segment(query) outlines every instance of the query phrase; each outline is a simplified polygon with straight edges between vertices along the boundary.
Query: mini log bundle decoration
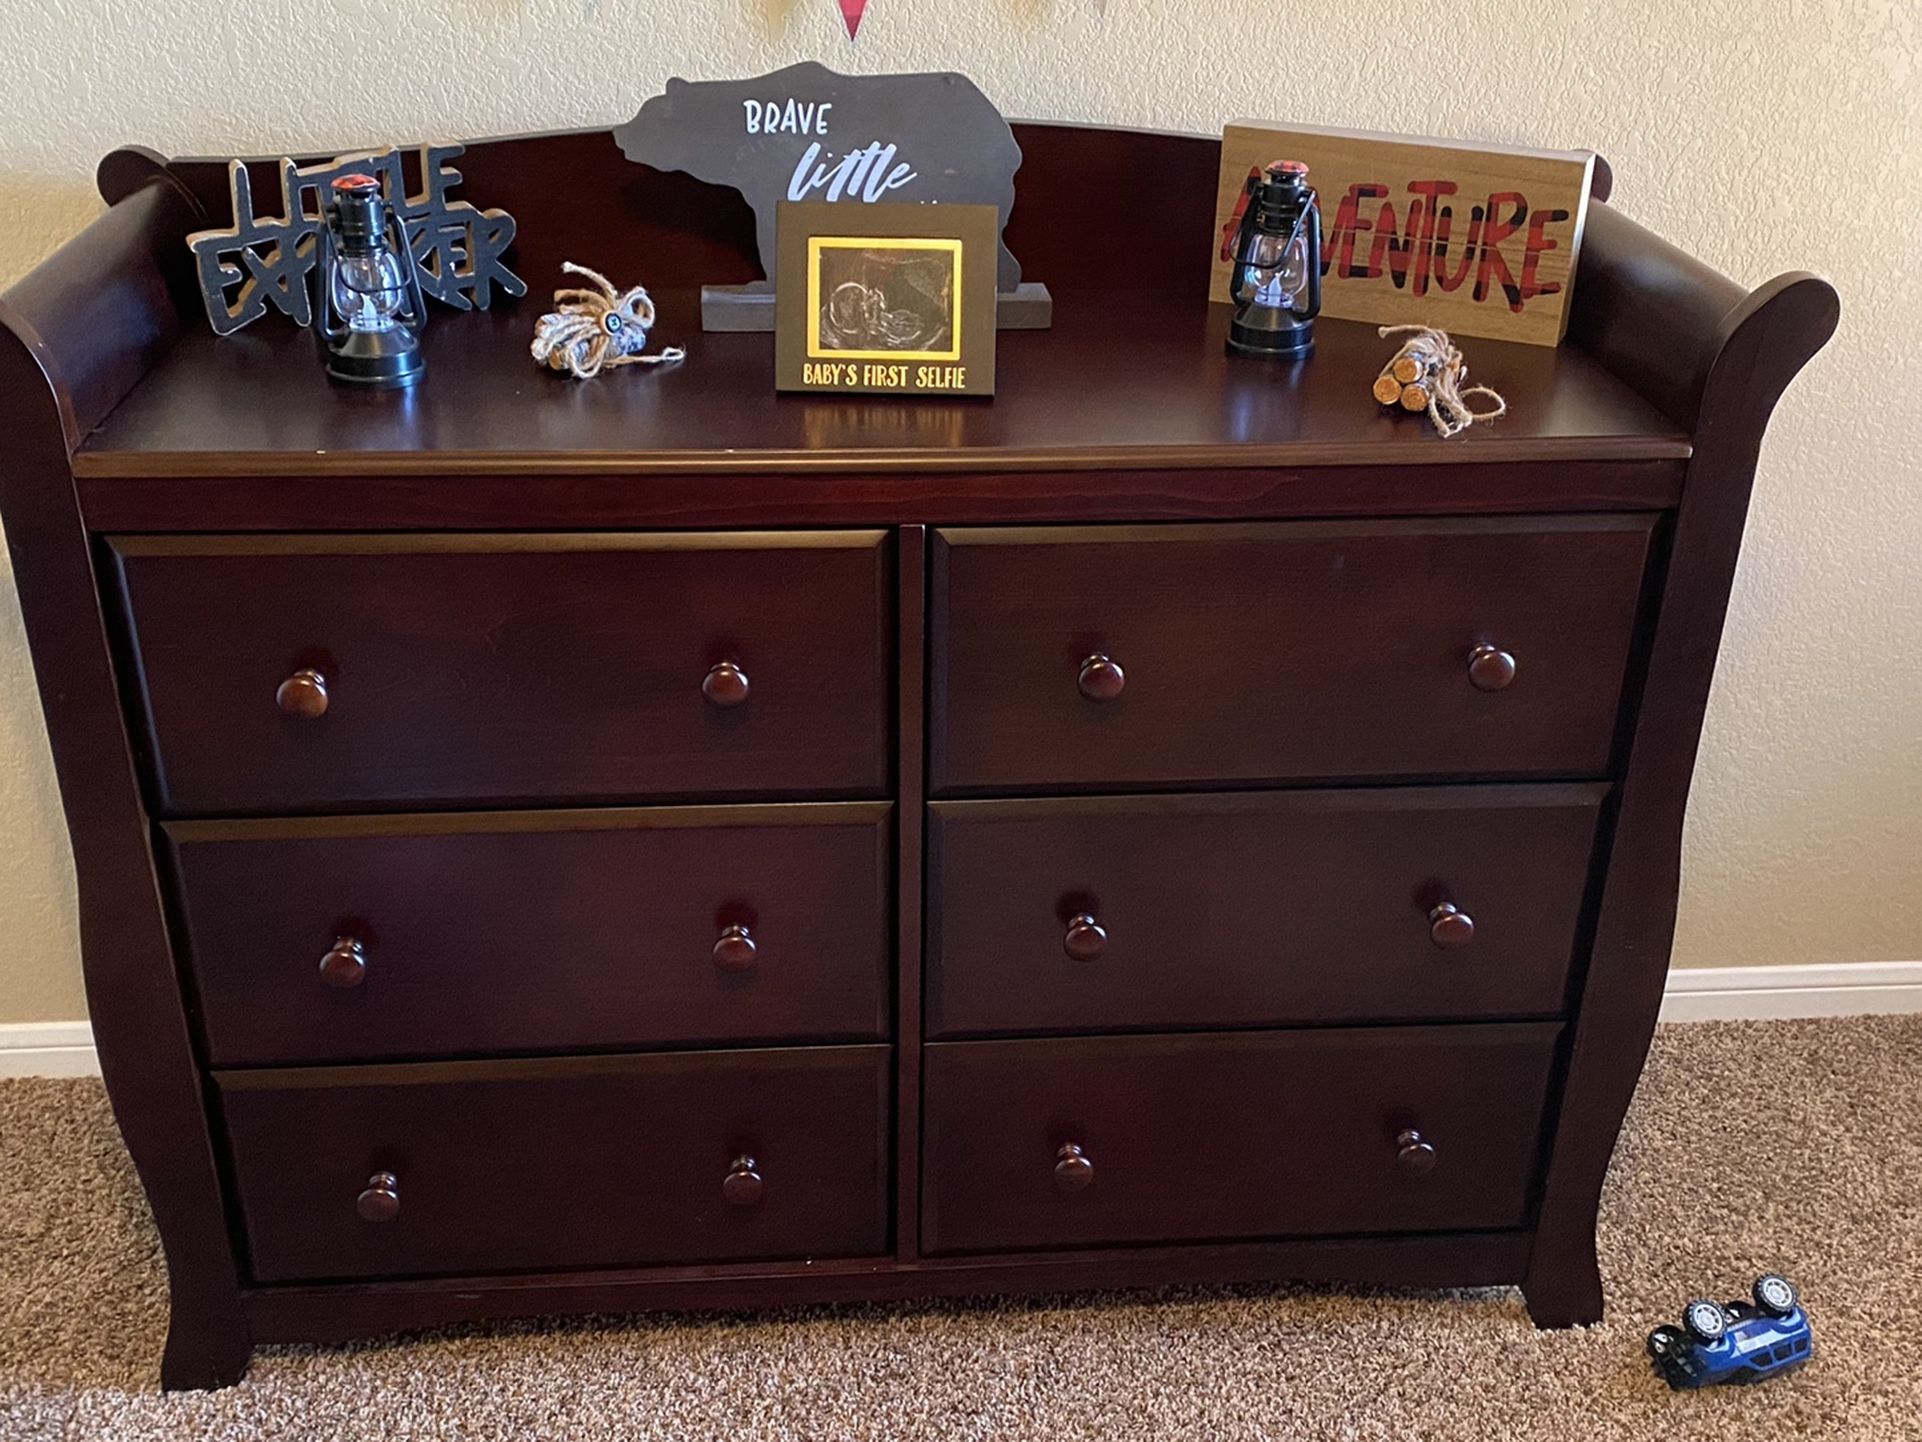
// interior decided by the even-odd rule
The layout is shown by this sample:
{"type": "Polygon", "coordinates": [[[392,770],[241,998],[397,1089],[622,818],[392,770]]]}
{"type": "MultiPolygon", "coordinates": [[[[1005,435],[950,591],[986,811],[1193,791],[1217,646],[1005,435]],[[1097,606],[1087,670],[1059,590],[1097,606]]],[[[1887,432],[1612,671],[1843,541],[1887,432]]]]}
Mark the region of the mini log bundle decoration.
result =
{"type": "Polygon", "coordinates": [[[1398,406],[1410,412],[1426,412],[1443,439],[1458,434],[1477,422],[1493,421],[1506,413],[1504,398],[1487,386],[1461,387],[1467,376],[1466,362],[1445,331],[1427,326],[1382,326],[1377,333],[1385,339],[1398,334],[1409,335],[1399,351],[1384,366],[1373,386],[1373,395],[1383,406],[1398,406]],[[1467,403],[1468,396],[1489,396],[1494,407],[1477,413],[1467,403]]]}

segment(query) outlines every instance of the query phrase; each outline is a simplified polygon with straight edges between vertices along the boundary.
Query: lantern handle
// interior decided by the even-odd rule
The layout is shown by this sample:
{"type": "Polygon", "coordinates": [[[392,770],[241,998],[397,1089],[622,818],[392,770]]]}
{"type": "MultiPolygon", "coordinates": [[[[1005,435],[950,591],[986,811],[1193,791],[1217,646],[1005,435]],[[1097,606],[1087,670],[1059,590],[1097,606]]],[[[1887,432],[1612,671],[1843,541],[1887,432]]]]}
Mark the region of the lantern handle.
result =
{"type": "Polygon", "coordinates": [[[388,209],[388,222],[398,241],[396,248],[402,263],[411,313],[414,319],[416,331],[424,329],[427,322],[427,314],[419,278],[419,267],[413,252],[410,238],[398,207],[391,204],[388,209]]]}
{"type": "Polygon", "coordinates": [[[346,334],[344,325],[337,332],[331,318],[331,301],[327,278],[334,257],[335,245],[331,216],[324,206],[316,234],[314,259],[308,275],[310,298],[310,325],[315,335],[325,344],[332,344],[346,334]]]}
{"type": "Polygon", "coordinates": [[[1306,314],[1311,317],[1320,314],[1322,299],[1322,228],[1318,192],[1314,187],[1308,187],[1308,199],[1296,224],[1305,231],[1304,237],[1309,299],[1306,314]]]}

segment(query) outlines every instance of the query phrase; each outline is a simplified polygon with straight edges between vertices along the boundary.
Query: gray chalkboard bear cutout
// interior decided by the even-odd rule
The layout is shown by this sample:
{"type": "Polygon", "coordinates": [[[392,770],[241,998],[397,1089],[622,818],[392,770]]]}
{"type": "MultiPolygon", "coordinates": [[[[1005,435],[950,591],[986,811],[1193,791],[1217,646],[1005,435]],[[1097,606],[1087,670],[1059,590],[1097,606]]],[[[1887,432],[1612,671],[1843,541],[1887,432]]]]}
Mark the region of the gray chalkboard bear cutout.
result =
{"type": "MultiPolygon", "coordinates": [[[[815,62],[802,62],[754,79],[710,82],[674,79],[613,134],[628,160],[738,189],[755,212],[760,261],[770,277],[776,270],[776,211],[781,200],[827,201],[852,208],[877,201],[993,204],[1005,229],[1022,154],[1005,118],[970,79],[952,72],[872,76],[843,76],[815,62]]],[[[771,280],[750,285],[703,288],[703,322],[709,330],[772,330],[774,323],[771,280]]],[[[1039,328],[1049,324],[1046,288],[1021,282],[1020,264],[1001,240],[997,267],[1002,327],[1039,328]]]]}

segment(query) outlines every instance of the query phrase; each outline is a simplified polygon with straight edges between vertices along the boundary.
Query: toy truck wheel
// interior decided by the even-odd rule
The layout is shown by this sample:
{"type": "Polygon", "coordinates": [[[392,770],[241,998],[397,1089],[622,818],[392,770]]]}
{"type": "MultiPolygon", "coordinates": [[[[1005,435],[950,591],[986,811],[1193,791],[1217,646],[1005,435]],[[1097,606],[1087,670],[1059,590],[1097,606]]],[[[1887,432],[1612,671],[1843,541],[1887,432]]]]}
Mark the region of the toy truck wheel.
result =
{"type": "Polygon", "coordinates": [[[1648,1335],[1646,1343],[1649,1355],[1659,1361],[1668,1356],[1673,1355],[1686,1340],[1685,1334],[1679,1328],[1664,1324],[1653,1329],[1648,1335]]]}
{"type": "Polygon", "coordinates": [[[1797,1291],[1787,1279],[1777,1274],[1765,1274],[1755,1282],[1752,1292],[1755,1302],[1762,1312],[1777,1318],[1785,1317],[1793,1313],[1799,1303],[1797,1291]]]}
{"type": "Polygon", "coordinates": [[[1690,1303],[1683,1314],[1683,1327],[1686,1333],[1698,1343],[1711,1344],[1721,1339],[1726,1333],[1728,1325],[1727,1315],[1720,1305],[1710,1300],[1699,1299],[1690,1303]]]}

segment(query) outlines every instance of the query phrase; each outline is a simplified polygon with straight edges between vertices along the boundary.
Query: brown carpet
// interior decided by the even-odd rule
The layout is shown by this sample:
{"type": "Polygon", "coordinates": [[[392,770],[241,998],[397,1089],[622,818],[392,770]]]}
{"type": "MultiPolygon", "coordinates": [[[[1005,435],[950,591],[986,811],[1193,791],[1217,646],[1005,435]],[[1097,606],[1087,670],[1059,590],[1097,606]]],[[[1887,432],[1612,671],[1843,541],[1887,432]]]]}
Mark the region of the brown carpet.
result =
{"type": "Polygon", "coordinates": [[[1922,1017],[1664,1027],[1617,1159],[1604,1212],[1603,1250],[1611,1317],[1594,1330],[1535,1333],[1513,1293],[1355,1295],[1281,1288],[709,1318],[494,1328],[330,1350],[279,1348],[259,1354],[245,1384],[219,1393],[161,1396],[153,1384],[165,1312],[157,1246],[97,1082],[0,1081],[0,1438],[11,1439],[738,1439],[1311,1438],[1350,1439],[1922,1439],[1922,1017]],[[1818,1356],[1805,1369],[1757,1387],[1672,1396],[1650,1371],[1641,1337],[1697,1290],[1736,1297],[1762,1269],[1782,1269],[1800,1283],[1816,1326],[1818,1356]]]}

